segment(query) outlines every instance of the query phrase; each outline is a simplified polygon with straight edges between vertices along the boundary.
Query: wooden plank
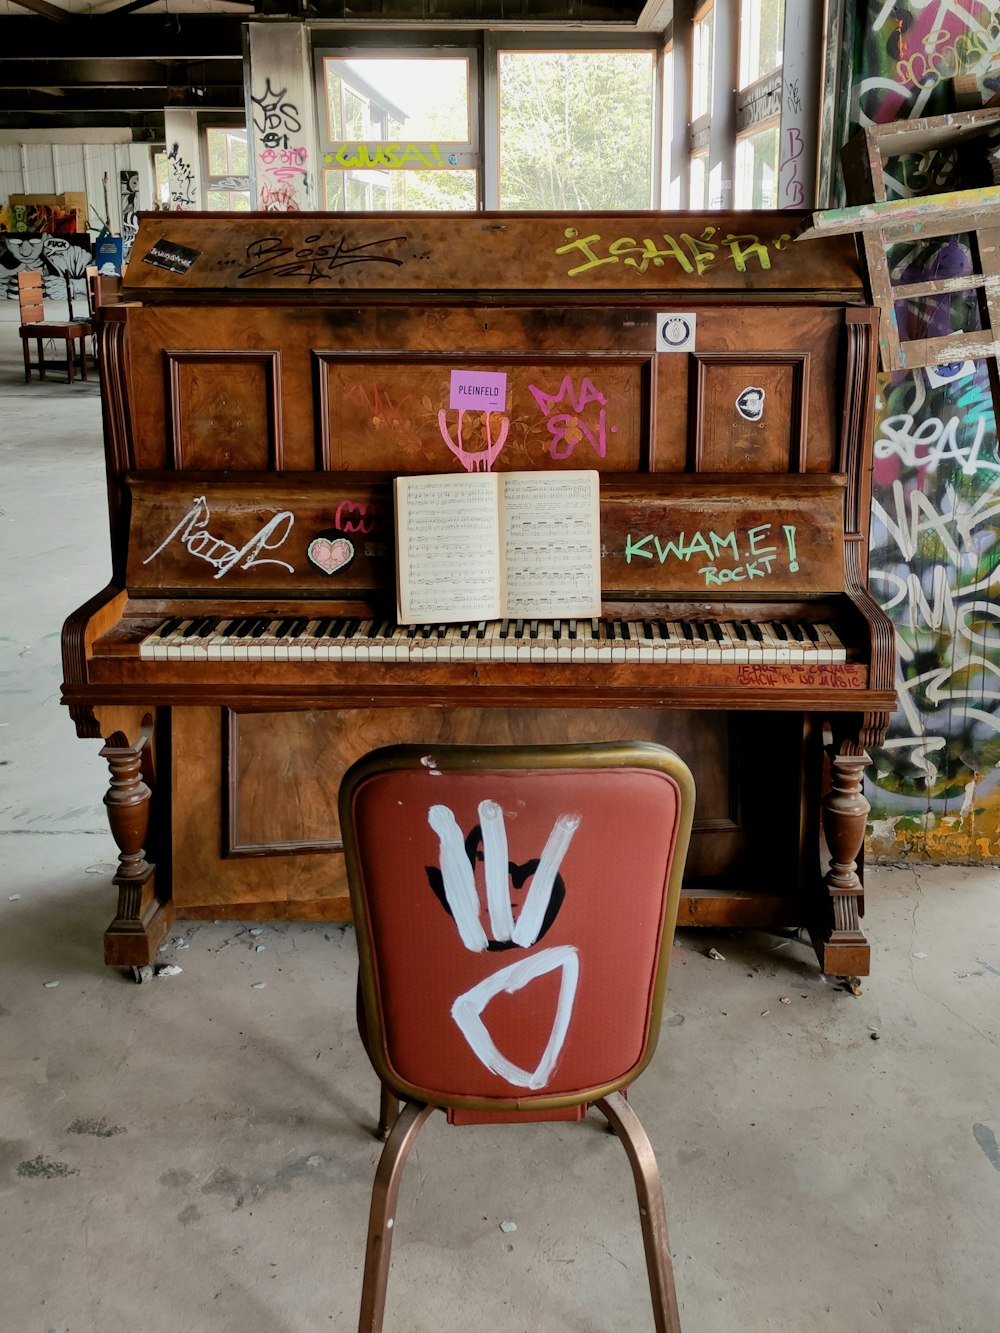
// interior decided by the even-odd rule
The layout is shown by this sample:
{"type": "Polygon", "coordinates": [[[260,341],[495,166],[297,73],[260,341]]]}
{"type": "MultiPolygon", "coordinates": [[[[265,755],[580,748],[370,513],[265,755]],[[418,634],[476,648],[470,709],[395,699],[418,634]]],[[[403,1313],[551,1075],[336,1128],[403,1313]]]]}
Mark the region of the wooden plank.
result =
{"type": "Polygon", "coordinates": [[[918,197],[871,202],[835,209],[814,212],[809,223],[796,233],[795,240],[844,235],[861,231],[894,228],[903,236],[936,236],[974,229],[1000,205],[1000,186],[989,186],[918,197]]]}
{"type": "Polygon", "coordinates": [[[855,247],[848,238],[831,238],[819,248],[792,247],[791,235],[809,221],[801,211],[757,211],[736,213],[599,213],[341,214],[234,214],[223,228],[210,225],[219,215],[200,213],[142,214],[123,286],[125,300],[159,296],[176,300],[197,293],[227,293],[236,296],[293,294],[297,300],[329,300],[330,295],[397,292],[413,294],[472,290],[532,292],[559,290],[567,302],[587,292],[636,293],[793,290],[861,292],[862,280],[855,247]]]}

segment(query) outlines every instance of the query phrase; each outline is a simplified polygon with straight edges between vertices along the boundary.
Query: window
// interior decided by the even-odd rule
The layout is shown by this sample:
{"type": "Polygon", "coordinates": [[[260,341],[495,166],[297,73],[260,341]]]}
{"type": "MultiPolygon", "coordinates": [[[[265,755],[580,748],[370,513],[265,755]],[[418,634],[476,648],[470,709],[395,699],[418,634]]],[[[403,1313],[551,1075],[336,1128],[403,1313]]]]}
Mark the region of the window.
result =
{"type": "Polygon", "coordinates": [[[740,0],[739,91],[737,99],[737,130],[734,201],[737,208],[773,208],[778,206],[778,197],[783,38],[785,0],[740,0]]]}
{"type": "Polygon", "coordinates": [[[250,211],[249,179],[246,130],[244,126],[217,126],[205,126],[204,137],[206,164],[204,184],[204,207],[211,211],[250,211]]]}
{"type": "Polygon", "coordinates": [[[475,209],[479,202],[479,162],[476,142],[475,53],[458,50],[428,53],[425,48],[417,52],[388,52],[376,56],[319,52],[318,61],[325,101],[325,141],[323,145],[323,197],[325,209],[369,211],[475,209]]]}
{"type": "Polygon", "coordinates": [[[653,174],[656,55],[653,50],[503,50],[498,51],[499,206],[506,209],[647,209],[653,205],[653,174]]]}

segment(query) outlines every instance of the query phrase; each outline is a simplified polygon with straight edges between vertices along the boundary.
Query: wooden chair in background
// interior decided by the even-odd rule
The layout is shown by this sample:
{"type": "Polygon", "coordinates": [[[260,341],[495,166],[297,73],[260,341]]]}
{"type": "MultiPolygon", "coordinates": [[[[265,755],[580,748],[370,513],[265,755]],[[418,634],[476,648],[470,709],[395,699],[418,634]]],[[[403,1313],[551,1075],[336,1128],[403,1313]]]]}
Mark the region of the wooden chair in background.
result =
{"type": "Polygon", "coordinates": [[[359,1014],[363,1044],[383,1086],[383,1120],[405,1099],[383,1150],[373,1186],[359,1332],[378,1333],[382,1326],[400,1178],[414,1139],[434,1108],[444,1108],[450,1123],[505,1123],[582,1118],[593,1103],[624,1144],[633,1171],[657,1333],[679,1333],[680,1327],[659,1173],[653,1148],[623,1093],[647,1064],[655,1047],[694,805],[694,783],[686,764],[663,746],[638,743],[542,747],[398,746],[376,750],[351,767],[340,786],[340,824],[359,953],[359,1014]]]}
{"type": "Polygon", "coordinates": [[[22,342],[26,382],[31,383],[32,364],[30,354],[30,342],[35,341],[37,349],[37,368],[40,380],[45,380],[46,368],[44,346],[46,342],[64,342],[66,353],[67,382],[74,382],[75,360],[78,354],[81,379],[87,380],[87,371],[85,342],[92,332],[92,325],[86,320],[49,321],[45,319],[43,279],[40,271],[18,273],[18,293],[20,309],[20,323],[19,332],[22,342]]]}

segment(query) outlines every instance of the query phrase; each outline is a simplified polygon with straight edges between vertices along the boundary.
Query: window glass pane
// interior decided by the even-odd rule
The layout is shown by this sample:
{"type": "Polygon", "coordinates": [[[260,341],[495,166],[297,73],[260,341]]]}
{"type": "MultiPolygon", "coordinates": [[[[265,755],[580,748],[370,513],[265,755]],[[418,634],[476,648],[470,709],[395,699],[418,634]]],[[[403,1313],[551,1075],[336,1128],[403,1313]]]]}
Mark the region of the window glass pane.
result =
{"type": "Polygon", "coordinates": [[[348,209],[370,209],[374,211],[475,210],[477,206],[477,174],[475,170],[397,170],[381,172],[346,172],[328,169],[324,173],[325,209],[344,210],[345,184],[348,209]]]}
{"type": "Polygon", "coordinates": [[[328,57],[324,60],[331,141],[374,140],[440,141],[466,143],[471,141],[469,106],[469,61],[464,57],[420,57],[366,58],[328,57]]]}
{"type": "Polygon", "coordinates": [[[778,170],[779,128],[775,123],[756,134],[737,139],[735,169],[735,205],[737,209],[762,208],[768,209],[776,207],[778,170]]]}
{"type": "Polygon", "coordinates": [[[168,209],[170,203],[169,170],[168,158],[165,151],[157,151],[153,156],[157,207],[161,209],[168,209]]]}
{"type": "Polygon", "coordinates": [[[506,52],[499,52],[500,207],[512,209],[645,209],[651,207],[651,169],[654,56],[650,51],[606,52],[506,52]]]}
{"type": "Polygon", "coordinates": [[[692,157],[690,164],[690,209],[705,209],[707,205],[707,189],[708,185],[707,156],[692,157]]]}
{"type": "Polygon", "coordinates": [[[209,211],[250,211],[250,206],[249,192],[230,190],[217,190],[209,188],[205,193],[205,208],[209,211]]]}
{"type": "Polygon", "coordinates": [[[695,21],[693,29],[693,63],[692,118],[697,119],[711,111],[712,91],[713,37],[714,12],[710,9],[704,17],[695,21]]]}
{"type": "Polygon", "coordinates": [[[323,172],[324,190],[324,208],[329,211],[343,211],[345,207],[344,176],[344,172],[327,170],[323,172]]]}
{"type": "Polygon", "coordinates": [[[785,0],[740,0],[740,87],[745,88],[782,65],[783,35],[785,0]]]}
{"type": "Polygon", "coordinates": [[[248,175],[247,152],[247,138],[245,128],[209,127],[205,129],[208,163],[208,174],[212,177],[235,176],[244,176],[248,175]]]}

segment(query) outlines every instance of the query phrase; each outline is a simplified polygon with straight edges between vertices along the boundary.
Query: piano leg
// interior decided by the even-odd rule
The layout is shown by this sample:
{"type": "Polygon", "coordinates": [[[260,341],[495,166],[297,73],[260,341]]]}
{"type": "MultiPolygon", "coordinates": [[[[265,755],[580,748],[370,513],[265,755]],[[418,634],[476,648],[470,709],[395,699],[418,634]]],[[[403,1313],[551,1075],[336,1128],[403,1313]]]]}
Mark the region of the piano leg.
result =
{"type": "Polygon", "coordinates": [[[119,849],[119,866],[113,882],[118,888],[117,914],[105,932],[105,963],[112,966],[139,967],[151,963],[175,915],[172,903],[163,903],[155,897],[155,867],[146,860],[145,847],[148,831],[152,789],[145,777],[152,777],[151,752],[152,724],[147,719],[133,744],[121,731],[112,734],[100,752],[110,765],[111,783],[104,800],[111,830],[119,849]]]}
{"type": "Polygon", "coordinates": [[[823,880],[829,902],[818,930],[813,932],[813,940],[823,973],[843,976],[864,976],[870,971],[870,946],[860,927],[861,903],[864,888],[856,868],[863,845],[867,817],[870,807],[862,792],[863,771],[871,761],[865,751],[850,753],[829,752],[831,785],[821,804],[824,836],[831,855],[830,866],[823,880]]]}

